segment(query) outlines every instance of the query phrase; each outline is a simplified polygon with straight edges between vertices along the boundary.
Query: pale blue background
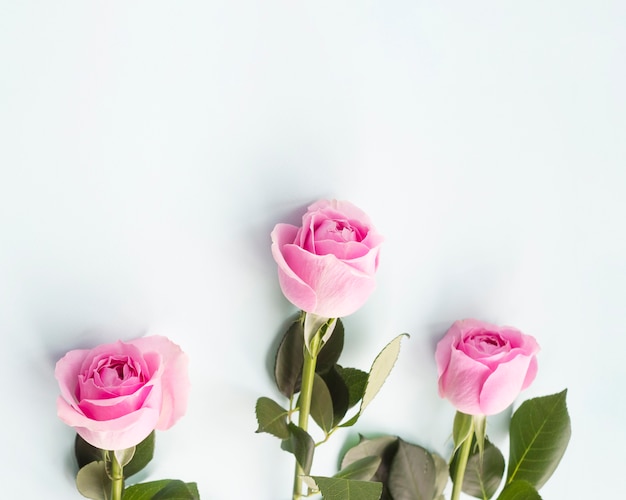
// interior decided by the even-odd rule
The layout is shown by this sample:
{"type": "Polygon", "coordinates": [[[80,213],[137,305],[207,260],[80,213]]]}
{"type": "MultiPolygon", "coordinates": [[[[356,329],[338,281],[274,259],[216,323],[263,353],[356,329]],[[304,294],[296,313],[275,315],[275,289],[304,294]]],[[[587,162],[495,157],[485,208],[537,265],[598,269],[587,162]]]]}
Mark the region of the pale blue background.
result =
{"type": "MultiPolygon", "coordinates": [[[[276,222],[296,221],[307,204],[321,197],[347,198],[367,211],[386,238],[376,292],[359,312],[346,319],[346,363],[366,370],[379,349],[398,332],[410,332],[394,372],[355,430],[339,432],[314,463],[318,474],[333,473],[339,448],[357,433],[393,432],[447,455],[453,408],[437,396],[433,345],[453,321],[467,316],[513,325],[535,336],[542,346],[538,379],[519,399],[568,389],[574,436],[561,466],[542,492],[545,499],[616,498],[624,466],[625,298],[626,78],[626,3],[619,1],[310,1],[22,1],[0,3],[0,328],[3,350],[0,484],[5,498],[76,498],[70,454],[72,431],[56,419],[53,364],[67,350],[147,333],[167,334],[190,354],[193,391],[188,414],[172,430],[158,434],[157,455],[145,478],[175,477],[198,481],[203,499],[286,500],[291,487],[292,461],[271,436],[255,434],[254,402],[259,395],[278,396],[265,366],[283,321],[295,309],[281,296],[269,247],[269,233],[276,222]]],[[[490,420],[490,434],[506,449],[501,417],[490,420]]]]}

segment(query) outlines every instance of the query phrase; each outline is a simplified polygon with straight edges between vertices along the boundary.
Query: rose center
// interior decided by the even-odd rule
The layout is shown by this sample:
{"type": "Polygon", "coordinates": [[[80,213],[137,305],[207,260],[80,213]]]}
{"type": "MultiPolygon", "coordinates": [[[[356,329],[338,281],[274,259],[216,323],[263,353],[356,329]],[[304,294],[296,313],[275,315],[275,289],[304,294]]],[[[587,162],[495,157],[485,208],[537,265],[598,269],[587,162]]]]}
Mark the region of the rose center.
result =
{"type": "Polygon", "coordinates": [[[467,342],[474,346],[477,350],[486,354],[491,354],[500,350],[507,345],[507,341],[498,334],[494,333],[478,333],[476,334],[472,334],[467,337],[467,342]]]}
{"type": "Polygon", "coordinates": [[[315,232],[316,241],[325,240],[331,240],[339,242],[361,241],[362,237],[359,231],[346,220],[325,220],[320,225],[315,232]]]}
{"type": "Polygon", "coordinates": [[[97,373],[103,386],[116,386],[127,380],[140,377],[140,372],[131,360],[127,358],[110,358],[99,367],[98,366],[97,373]]]}

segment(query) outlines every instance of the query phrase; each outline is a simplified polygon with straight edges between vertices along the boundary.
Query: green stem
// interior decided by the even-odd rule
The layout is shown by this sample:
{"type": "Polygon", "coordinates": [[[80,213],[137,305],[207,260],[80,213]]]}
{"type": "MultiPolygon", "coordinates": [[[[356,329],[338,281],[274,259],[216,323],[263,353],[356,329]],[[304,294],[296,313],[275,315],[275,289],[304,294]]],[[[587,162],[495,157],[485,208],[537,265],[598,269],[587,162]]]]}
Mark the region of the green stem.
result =
{"type": "Polygon", "coordinates": [[[460,449],[456,466],[453,478],[453,488],[451,500],[459,500],[462,488],[465,472],[471,449],[472,441],[474,433],[474,421],[473,418],[469,434],[463,442],[460,449]]]}
{"type": "MultiPolygon", "coordinates": [[[[317,357],[320,347],[321,339],[319,335],[315,335],[311,341],[310,349],[304,349],[304,362],[303,366],[301,387],[298,425],[302,430],[307,431],[309,418],[310,414],[311,402],[317,357]]],[[[296,467],[294,476],[293,499],[298,500],[302,498],[302,479],[299,477],[305,473],[302,468],[296,460],[296,467]]]]}
{"type": "Polygon", "coordinates": [[[111,462],[111,500],[121,500],[124,488],[124,484],[123,467],[119,462],[114,452],[115,451],[110,451],[109,454],[111,462]]]}

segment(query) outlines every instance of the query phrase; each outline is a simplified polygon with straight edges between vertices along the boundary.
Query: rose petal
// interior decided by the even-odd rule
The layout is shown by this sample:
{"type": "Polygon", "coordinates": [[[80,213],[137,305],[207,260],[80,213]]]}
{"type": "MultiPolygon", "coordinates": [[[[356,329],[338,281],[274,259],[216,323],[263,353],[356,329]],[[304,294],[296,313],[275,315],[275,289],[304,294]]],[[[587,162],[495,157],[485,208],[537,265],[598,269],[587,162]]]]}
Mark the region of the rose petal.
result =
{"type": "Polygon", "coordinates": [[[451,351],[450,361],[446,371],[442,375],[439,379],[439,395],[450,400],[455,407],[462,412],[469,414],[481,414],[481,409],[479,404],[480,398],[480,391],[484,382],[490,375],[490,370],[481,363],[470,358],[460,351],[453,348],[451,351]]]}
{"type": "Polygon", "coordinates": [[[515,358],[505,363],[500,364],[485,382],[480,393],[480,406],[481,414],[486,415],[492,415],[500,412],[507,408],[512,403],[523,388],[523,382],[529,369],[531,358],[527,356],[520,355],[515,358]]]}
{"type": "Polygon", "coordinates": [[[343,241],[340,242],[331,240],[323,240],[321,241],[316,241],[315,247],[317,255],[333,255],[342,260],[349,260],[361,258],[366,255],[371,251],[370,248],[360,242],[354,241],[347,242],[343,241]]]}
{"type": "Polygon", "coordinates": [[[279,283],[285,297],[302,310],[312,312],[315,308],[317,300],[314,292],[311,287],[300,278],[289,266],[285,260],[282,252],[285,245],[292,243],[297,231],[297,227],[286,224],[277,224],[271,234],[272,242],[271,252],[278,266],[279,283]]]}
{"type": "MultiPolygon", "coordinates": [[[[150,336],[129,341],[145,352],[155,351],[159,353],[162,359],[162,373],[160,378],[162,397],[160,416],[156,428],[160,430],[165,430],[169,428],[181,417],[186,413],[190,388],[190,382],[188,372],[188,357],[179,346],[164,336],[150,336]]],[[[146,361],[150,357],[146,355],[146,361]]]]}
{"type": "Polygon", "coordinates": [[[462,333],[462,321],[456,321],[448,330],[446,334],[441,338],[437,344],[435,354],[436,363],[439,377],[446,371],[449,365],[452,351],[456,349],[456,345],[460,341],[462,333]]]}
{"type": "Polygon", "coordinates": [[[522,385],[522,390],[528,388],[534,380],[536,376],[538,369],[538,363],[537,359],[534,355],[530,361],[529,367],[526,376],[522,385]]]}
{"type": "Polygon", "coordinates": [[[104,450],[119,450],[129,448],[139,443],[149,435],[155,429],[159,416],[159,410],[146,407],[124,416],[113,420],[99,421],[90,419],[78,412],[60,396],[57,400],[57,414],[62,421],[75,428],[76,432],[91,445],[104,450]]]}
{"type": "Polygon", "coordinates": [[[103,399],[82,399],[77,406],[85,416],[91,419],[99,421],[112,420],[136,411],[143,407],[150,407],[159,410],[161,406],[161,400],[159,388],[156,391],[152,385],[145,385],[131,395],[125,395],[113,398],[103,399]]]}
{"type": "Polygon", "coordinates": [[[103,360],[106,361],[113,357],[128,357],[134,360],[144,369],[142,352],[132,345],[118,340],[117,342],[108,344],[103,344],[95,347],[87,352],[79,373],[92,373],[96,371],[103,360]]]}
{"type": "Polygon", "coordinates": [[[145,385],[145,381],[139,380],[137,379],[124,381],[124,383],[114,387],[104,387],[96,385],[93,379],[90,378],[83,382],[83,381],[79,379],[79,390],[76,398],[80,400],[87,399],[105,399],[134,394],[138,390],[145,385]]]}
{"type": "Polygon", "coordinates": [[[69,403],[75,401],[78,381],[80,370],[86,355],[91,351],[87,350],[72,350],[67,353],[56,363],[55,370],[55,377],[58,381],[62,397],[69,403]]]}
{"type": "Polygon", "coordinates": [[[316,300],[314,307],[302,307],[311,305],[296,302],[295,298],[285,294],[295,305],[308,312],[330,318],[346,316],[353,313],[363,305],[375,288],[375,280],[370,276],[339,260],[334,255],[316,256],[294,245],[286,245],[283,249],[283,254],[285,261],[294,271],[315,293],[316,300]]]}

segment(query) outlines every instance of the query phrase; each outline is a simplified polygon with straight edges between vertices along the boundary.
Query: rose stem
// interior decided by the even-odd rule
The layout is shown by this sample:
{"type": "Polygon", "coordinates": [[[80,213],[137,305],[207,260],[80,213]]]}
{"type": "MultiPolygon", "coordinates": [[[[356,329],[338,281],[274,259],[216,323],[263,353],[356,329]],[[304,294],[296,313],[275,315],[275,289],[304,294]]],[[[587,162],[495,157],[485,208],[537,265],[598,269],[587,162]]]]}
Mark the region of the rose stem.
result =
{"type": "MultiPolygon", "coordinates": [[[[310,412],[312,394],[317,357],[320,347],[321,339],[320,335],[315,334],[311,340],[310,350],[305,347],[304,352],[304,359],[300,397],[300,401],[298,425],[302,430],[307,431],[310,412]]],[[[302,497],[302,479],[299,477],[305,473],[296,459],[296,466],[294,478],[293,499],[298,500],[302,497]]]]}
{"type": "Polygon", "coordinates": [[[458,458],[454,473],[453,482],[453,488],[451,500],[459,500],[462,488],[466,468],[471,448],[474,432],[474,420],[473,418],[468,436],[462,444],[460,449],[458,458]]]}
{"type": "Polygon", "coordinates": [[[112,500],[121,500],[123,492],[124,486],[123,466],[119,462],[116,456],[114,451],[110,451],[109,455],[111,458],[111,479],[112,483],[111,486],[112,500]]]}

